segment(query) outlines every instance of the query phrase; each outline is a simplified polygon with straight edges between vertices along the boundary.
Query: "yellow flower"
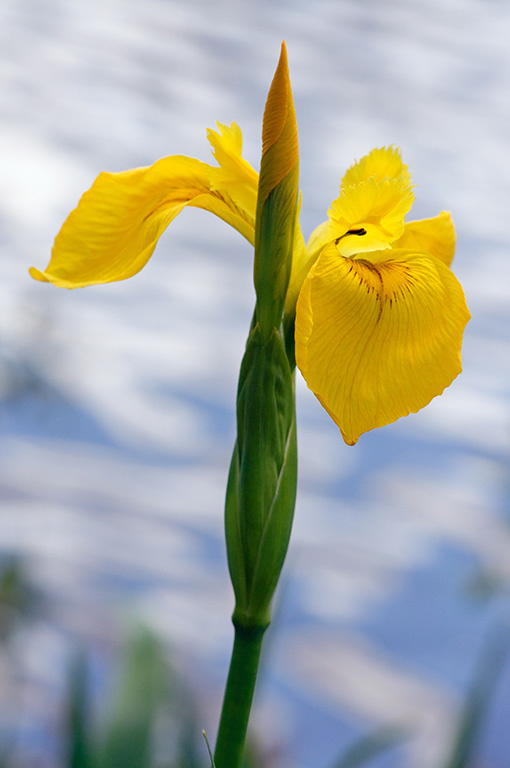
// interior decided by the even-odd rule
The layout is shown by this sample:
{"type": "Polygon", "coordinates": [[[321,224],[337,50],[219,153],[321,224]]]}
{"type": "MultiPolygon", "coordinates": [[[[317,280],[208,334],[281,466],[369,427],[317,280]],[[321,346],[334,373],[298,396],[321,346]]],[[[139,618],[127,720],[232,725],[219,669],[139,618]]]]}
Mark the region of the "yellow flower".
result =
{"type": "MultiPolygon", "coordinates": [[[[327,220],[316,228],[306,246],[298,223],[295,228],[290,280],[285,299],[286,321],[295,319],[295,354],[297,364],[310,388],[339,427],[346,443],[353,445],[363,433],[421,409],[444,390],[462,370],[460,354],[463,330],[470,317],[461,286],[450,269],[455,247],[455,232],[449,212],[419,221],[404,223],[415,197],[407,166],[402,163],[398,148],[375,149],[349,169],[342,180],[339,196],[331,204],[327,220]]],[[[55,241],[51,259],[45,271],[30,268],[33,278],[70,288],[127,279],[144,267],[164,230],[186,206],[204,208],[226,221],[254,244],[259,174],[242,158],[242,135],[235,122],[207,132],[218,167],[188,157],[172,156],[157,161],[153,166],[119,173],[101,173],[63,225],[55,241]]],[[[285,49],[272,88],[264,146],[265,180],[260,195],[267,195],[281,179],[271,177],[271,146],[278,145],[279,157],[289,154],[283,173],[297,167],[297,141],[285,49]]]]}
{"type": "Polygon", "coordinates": [[[351,167],[343,178],[339,197],[330,205],[329,219],[316,229],[308,242],[306,275],[300,286],[296,310],[296,361],[308,385],[339,427],[346,443],[353,445],[364,432],[390,423],[422,408],[443,391],[461,371],[461,347],[463,330],[470,317],[461,286],[449,268],[455,249],[455,231],[449,213],[443,212],[437,217],[405,224],[404,217],[410,208],[414,198],[407,166],[402,164],[398,149],[376,149],[351,167]]]}

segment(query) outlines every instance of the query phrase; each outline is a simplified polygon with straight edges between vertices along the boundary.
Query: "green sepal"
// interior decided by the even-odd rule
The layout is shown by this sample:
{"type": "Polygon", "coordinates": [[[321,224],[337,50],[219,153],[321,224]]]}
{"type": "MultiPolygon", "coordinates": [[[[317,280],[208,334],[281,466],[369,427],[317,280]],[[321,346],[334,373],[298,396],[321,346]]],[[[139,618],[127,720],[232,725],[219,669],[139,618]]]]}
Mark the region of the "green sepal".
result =
{"type": "Polygon", "coordinates": [[[244,626],[261,626],[270,622],[270,606],[286,554],[291,531],[297,484],[297,455],[294,382],[281,336],[275,329],[265,342],[258,323],[250,334],[240,374],[237,404],[238,438],[234,450],[227,487],[225,527],[229,567],[236,599],[234,621],[244,626]]]}
{"type": "MultiPolygon", "coordinates": [[[[295,227],[297,213],[299,174],[299,166],[297,162],[292,169],[271,191],[257,208],[255,230],[255,246],[254,281],[257,298],[256,313],[264,340],[268,338],[274,328],[280,327],[291,270],[295,227]]],[[[267,162],[271,155],[271,148],[265,158],[267,162]]]]}

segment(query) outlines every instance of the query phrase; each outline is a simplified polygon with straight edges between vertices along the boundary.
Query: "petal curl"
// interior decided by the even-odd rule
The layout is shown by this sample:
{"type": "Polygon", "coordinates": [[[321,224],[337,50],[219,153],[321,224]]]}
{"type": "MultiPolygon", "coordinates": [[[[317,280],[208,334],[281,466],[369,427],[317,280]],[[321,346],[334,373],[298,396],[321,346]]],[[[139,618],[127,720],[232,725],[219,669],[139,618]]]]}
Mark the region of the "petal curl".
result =
{"type": "Polygon", "coordinates": [[[411,180],[407,165],[402,162],[401,156],[399,148],[391,146],[386,148],[373,149],[369,154],[363,157],[349,168],[342,179],[341,184],[342,189],[359,183],[373,176],[376,180],[393,179],[398,181],[403,185],[408,186],[411,180]]]}
{"type": "Polygon", "coordinates": [[[450,213],[442,211],[438,216],[406,223],[402,237],[393,244],[393,248],[414,249],[427,252],[438,258],[449,267],[454,255],[456,238],[454,225],[450,213]]]}
{"type": "Polygon", "coordinates": [[[45,271],[30,268],[32,277],[63,287],[72,288],[126,279],[141,270],[151,256],[162,233],[186,205],[210,211],[230,224],[253,243],[258,174],[241,157],[241,133],[234,124],[229,128],[219,125],[220,133],[209,131],[209,137],[221,166],[217,168],[192,158],[173,156],[159,160],[152,166],[119,173],[101,173],[92,186],[82,197],[76,209],[69,215],[55,241],[50,262],[45,271]]]}
{"type": "Polygon", "coordinates": [[[250,216],[254,220],[257,199],[258,179],[259,175],[249,163],[242,157],[242,132],[238,125],[233,123],[229,126],[216,122],[217,130],[207,129],[207,137],[212,147],[213,155],[221,168],[210,168],[212,189],[229,195],[233,209],[237,207],[245,212],[249,212],[250,216]]]}
{"type": "Polygon", "coordinates": [[[393,147],[373,150],[349,168],[342,180],[340,196],[334,200],[328,213],[330,218],[319,225],[312,233],[304,251],[301,239],[295,251],[298,255],[299,269],[293,264],[289,295],[295,298],[307,273],[316,261],[323,248],[336,239],[339,253],[346,256],[387,247],[405,231],[404,216],[411,207],[414,197],[410,184],[410,177],[407,165],[402,163],[400,149],[393,147]]]}
{"type": "Polygon", "coordinates": [[[378,180],[374,177],[341,190],[339,197],[334,200],[328,213],[332,225],[331,229],[332,239],[341,238],[339,249],[345,257],[363,251],[370,251],[387,247],[404,233],[404,216],[410,209],[415,198],[411,187],[404,185],[397,179],[378,180]]]}
{"type": "Polygon", "coordinates": [[[296,309],[296,360],[306,382],[339,427],[346,443],[353,446],[363,432],[385,425],[422,408],[443,391],[461,371],[460,353],[463,330],[470,317],[461,287],[454,275],[442,262],[426,254],[407,250],[382,250],[351,259],[340,256],[333,244],[325,248],[303,283],[296,309]]]}

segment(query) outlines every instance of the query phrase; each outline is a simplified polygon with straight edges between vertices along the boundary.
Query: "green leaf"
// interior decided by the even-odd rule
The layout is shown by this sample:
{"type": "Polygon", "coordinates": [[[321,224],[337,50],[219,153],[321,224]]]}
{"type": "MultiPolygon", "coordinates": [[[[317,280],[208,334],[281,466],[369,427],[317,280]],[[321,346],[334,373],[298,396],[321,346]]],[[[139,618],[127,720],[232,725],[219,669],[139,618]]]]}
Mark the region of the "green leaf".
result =
{"type": "Polygon", "coordinates": [[[85,654],[79,653],[73,661],[69,677],[69,689],[67,705],[68,743],[68,758],[65,764],[70,768],[93,768],[98,764],[94,754],[94,749],[88,734],[87,701],[87,664],[85,654]]]}
{"type": "Polygon", "coordinates": [[[161,649],[152,635],[147,630],[141,630],[128,647],[124,666],[118,686],[113,706],[108,718],[107,728],[100,760],[100,768],[150,768],[153,743],[153,727],[166,690],[167,669],[161,649]]]}
{"type": "Polygon", "coordinates": [[[466,700],[452,750],[443,768],[467,768],[473,764],[475,751],[483,724],[507,657],[510,646],[510,631],[509,626],[497,628],[487,640],[481,654],[472,684],[466,700]]]}
{"type": "Polygon", "coordinates": [[[10,555],[3,561],[0,576],[0,642],[5,642],[17,628],[21,621],[31,617],[37,610],[42,598],[37,590],[30,584],[22,561],[16,555],[10,555]]]}
{"type": "Polygon", "coordinates": [[[359,768],[365,765],[384,752],[398,745],[409,736],[409,731],[399,726],[385,726],[355,742],[343,755],[338,762],[334,764],[333,768],[359,768]]]}

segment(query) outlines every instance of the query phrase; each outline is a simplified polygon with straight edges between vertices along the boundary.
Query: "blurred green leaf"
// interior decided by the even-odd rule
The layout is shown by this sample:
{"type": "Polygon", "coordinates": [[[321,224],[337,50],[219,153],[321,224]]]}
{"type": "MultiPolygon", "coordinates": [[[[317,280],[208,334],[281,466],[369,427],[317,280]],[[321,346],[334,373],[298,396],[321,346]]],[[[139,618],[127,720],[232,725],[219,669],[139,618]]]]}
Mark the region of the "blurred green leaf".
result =
{"type": "Polygon", "coordinates": [[[334,764],[333,768],[358,768],[364,765],[382,753],[402,743],[409,735],[408,730],[398,726],[385,726],[372,733],[363,737],[354,743],[342,756],[339,761],[334,764]]]}
{"type": "Polygon", "coordinates": [[[486,567],[478,566],[473,576],[468,582],[465,587],[466,594],[472,599],[483,601],[487,601],[503,593],[508,590],[508,582],[504,575],[486,567]]]}
{"type": "MultiPolygon", "coordinates": [[[[164,729],[168,729],[169,720],[173,720],[173,729],[175,733],[172,744],[168,744],[167,753],[172,753],[176,756],[170,766],[177,768],[203,768],[203,748],[199,738],[200,730],[198,723],[199,719],[196,710],[196,703],[190,691],[189,686],[185,681],[178,680],[174,673],[172,680],[172,685],[168,695],[169,716],[166,721],[162,723],[164,729]]],[[[169,765],[165,761],[165,766],[169,765]]]]}
{"type": "Polygon", "coordinates": [[[249,736],[246,743],[244,756],[243,757],[243,768],[264,768],[266,761],[263,757],[259,748],[259,744],[253,738],[253,736],[249,736]]]}
{"type": "Polygon", "coordinates": [[[100,756],[99,762],[100,768],[150,768],[154,743],[154,729],[164,696],[168,691],[168,669],[161,649],[153,635],[146,630],[140,630],[128,646],[123,669],[112,708],[107,716],[106,734],[100,756]]]}
{"type": "Polygon", "coordinates": [[[103,715],[103,722],[98,728],[96,719],[89,710],[87,691],[87,664],[83,653],[76,658],[70,671],[66,730],[67,752],[66,768],[149,768],[156,765],[160,768],[203,768],[203,753],[200,743],[196,703],[185,681],[181,682],[173,671],[169,659],[155,637],[146,628],[137,632],[126,645],[112,698],[103,715]]]}
{"type": "Polygon", "coordinates": [[[474,754],[483,724],[507,657],[510,646],[510,627],[505,625],[496,629],[488,639],[481,653],[474,679],[467,697],[451,753],[443,768],[467,768],[473,764],[474,754]]]}
{"type": "Polygon", "coordinates": [[[18,626],[20,621],[31,616],[40,602],[40,597],[30,583],[20,558],[15,555],[9,555],[2,563],[0,573],[0,642],[6,642],[12,633],[18,626]]]}
{"type": "Polygon", "coordinates": [[[87,688],[87,662],[84,654],[79,654],[73,662],[69,678],[69,690],[67,706],[68,752],[68,759],[66,765],[70,768],[94,768],[97,764],[94,754],[93,747],[89,740],[88,733],[87,688]]]}

